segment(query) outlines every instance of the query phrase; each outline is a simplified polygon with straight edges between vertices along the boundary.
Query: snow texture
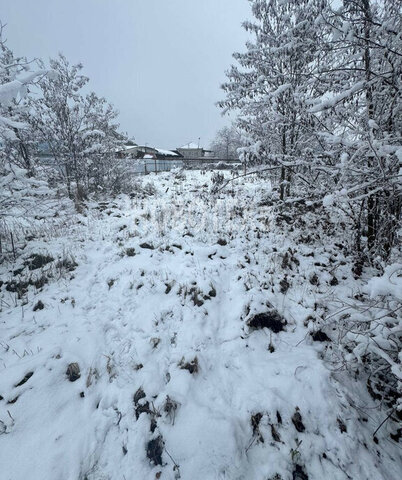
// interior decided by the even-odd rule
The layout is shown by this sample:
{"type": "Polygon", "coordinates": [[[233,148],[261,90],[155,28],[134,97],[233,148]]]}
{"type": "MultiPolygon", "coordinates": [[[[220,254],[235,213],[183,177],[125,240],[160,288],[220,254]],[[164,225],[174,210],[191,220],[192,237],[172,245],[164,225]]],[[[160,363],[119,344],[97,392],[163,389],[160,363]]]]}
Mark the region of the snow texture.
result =
{"type": "MultiPolygon", "coordinates": [[[[389,438],[386,424],[377,434],[379,444],[373,443],[372,434],[384,418],[361,383],[341,373],[332,372],[322,358],[332,343],[312,341],[314,326],[306,319],[317,314],[317,306],[331,295],[354,295],[361,287],[344,264],[342,250],[337,251],[337,274],[349,279],[341,285],[331,288],[327,271],[315,265],[327,263],[332,254],[324,242],[314,247],[300,243],[295,254],[292,288],[283,294],[283,257],[293,245],[288,235],[281,233],[267,207],[257,207],[256,200],[270,193],[262,183],[233,184],[235,196],[225,192],[215,199],[208,192],[209,175],[175,173],[146,176],[133,198],[121,196],[117,200],[88,204],[88,213],[67,229],[69,234],[41,240],[39,236],[29,242],[17,264],[1,265],[3,282],[12,281],[18,268],[21,275],[43,275],[50,280],[42,287],[29,286],[22,302],[3,286],[0,331],[0,477],[5,480],[86,480],[157,479],[272,479],[395,480],[400,478],[400,449],[389,438]],[[247,323],[255,314],[271,311],[287,320],[282,332],[250,328],[247,323]],[[54,258],[36,270],[26,261],[33,253],[54,258]],[[74,262],[58,264],[67,254],[74,262]],[[316,271],[319,282],[307,281],[316,271]]],[[[374,294],[388,289],[391,284],[380,279],[369,285],[374,294]]]]}

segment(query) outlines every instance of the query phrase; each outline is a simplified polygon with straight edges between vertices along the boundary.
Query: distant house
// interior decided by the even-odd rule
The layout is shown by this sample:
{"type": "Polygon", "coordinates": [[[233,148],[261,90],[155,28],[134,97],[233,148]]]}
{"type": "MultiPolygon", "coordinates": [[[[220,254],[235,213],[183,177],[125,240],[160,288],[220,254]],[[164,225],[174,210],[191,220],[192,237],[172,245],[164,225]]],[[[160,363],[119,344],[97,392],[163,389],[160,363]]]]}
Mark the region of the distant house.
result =
{"type": "Polygon", "coordinates": [[[118,155],[121,158],[125,158],[140,159],[145,158],[150,159],[152,158],[162,160],[170,160],[168,159],[176,160],[183,157],[180,153],[176,151],[167,150],[151,147],[144,145],[126,145],[123,149],[119,150],[118,155]]]}
{"type": "Polygon", "coordinates": [[[169,159],[173,160],[177,160],[183,157],[183,155],[177,151],[175,150],[167,150],[156,148],[157,152],[156,154],[156,158],[163,160],[169,160],[169,159]]]}
{"type": "Polygon", "coordinates": [[[209,150],[207,150],[197,144],[193,142],[184,145],[176,149],[177,153],[178,152],[186,159],[201,158],[206,156],[210,156],[213,152],[209,150]]]}
{"type": "Polygon", "coordinates": [[[156,148],[150,147],[146,145],[137,145],[131,152],[131,158],[135,158],[139,159],[144,158],[156,158],[157,150],[156,148]]]}
{"type": "Polygon", "coordinates": [[[128,144],[130,145],[125,145],[122,147],[116,150],[116,153],[118,158],[130,158],[132,155],[136,150],[137,145],[128,144]]]}

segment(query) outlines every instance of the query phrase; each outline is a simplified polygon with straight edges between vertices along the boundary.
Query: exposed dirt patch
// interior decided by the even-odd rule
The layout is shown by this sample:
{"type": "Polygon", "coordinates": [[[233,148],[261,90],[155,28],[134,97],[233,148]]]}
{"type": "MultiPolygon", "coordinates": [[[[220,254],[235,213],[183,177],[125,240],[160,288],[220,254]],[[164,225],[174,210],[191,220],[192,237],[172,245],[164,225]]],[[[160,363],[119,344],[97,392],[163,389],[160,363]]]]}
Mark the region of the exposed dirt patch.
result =
{"type": "Polygon", "coordinates": [[[267,328],[271,330],[272,332],[277,333],[284,330],[284,328],[287,324],[286,320],[275,310],[270,310],[263,313],[256,314],[252,318],[248,320],[247,324],[250,328],[255,330],[260,329],[267,328]]]}

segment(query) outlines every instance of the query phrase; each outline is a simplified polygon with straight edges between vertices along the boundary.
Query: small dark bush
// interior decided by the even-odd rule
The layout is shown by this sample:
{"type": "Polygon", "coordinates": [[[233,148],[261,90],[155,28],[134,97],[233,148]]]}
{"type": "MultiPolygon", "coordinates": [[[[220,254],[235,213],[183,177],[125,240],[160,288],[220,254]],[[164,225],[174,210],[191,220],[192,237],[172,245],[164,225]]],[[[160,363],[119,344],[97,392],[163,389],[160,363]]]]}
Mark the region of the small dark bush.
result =
{"type": "Polygon", "coordinates": [[[29,270],[33,270],[41,268],[47,264],[53,261],[54,259],[53,257],[46,255],[38,254],[34,254],[29,257],[25,263],[28,266],[29,270]]]}
{"type": "Polygon", "coordinates": [[[74,382],[80,378],[80,368],[78,363],[70,363],[66,371],[66,374],[70,382],[74,382]]]}
{"type": "Polygon", "coordinates": [[[274,332],[274,333],[278,333],[283,330],[287,323],[285,319],[275,310],[271,310],[264,313],[256,314],[252,318],[248,320],[247,324],[250,328],[255,329],[260,329],[267,328],[274,332]]]}
{"type": "Polygon", "coordinates": [[[193,374],[198,373],[199,370],[198,359],[196,356],[192,361],[188,362],[184,362],[184,359],[182,359],[179,365],[180,368],[188,370],[190,374],[193,374]]]}
{"type": "Polygon", "coordinates": [[[327,335],[326,333],[320,330],[317,331],[311,334],[313,341],[320,342],[322,342],[331,341],[331,340],[327,335]]]}
{"type": "Polygon", "coordinates": [[[141,244],[140,243],[140,248],[153,250],[154,249],[156,248],[153,245],[146,242],[145,242],[141,244]]]}
{"type": "Polygon", "coordinates": [[[288,290],[290,288],[290,284],[286,276],[280,281],[280,292],[283,294],[285,294],[288,290]]]}
{"type": "Polygon", "coordinates": [[[292,418],[292,422],[294,425],[297,431],[300,432],[300,433],[305,431],[305,427],[302,420],[302,416],[301,415],[298,407],[296,407],[296,410],[292,418]]]}
{"type": "Polygon", "coordinates": [[[34,312],[38,310],[42,310],[44,309],[44,305],[42,301],[40,299],[33,308],[33,310],[34,312]]]}
{"type": "Polygon", "coordinates": [[[156,437],[158,438],[152,440],[148,442],[146,451],[148,459],[155,465],[162,465],[162,456],[164,445],[164,444],[163,440],[161,436],[156,437]]]}

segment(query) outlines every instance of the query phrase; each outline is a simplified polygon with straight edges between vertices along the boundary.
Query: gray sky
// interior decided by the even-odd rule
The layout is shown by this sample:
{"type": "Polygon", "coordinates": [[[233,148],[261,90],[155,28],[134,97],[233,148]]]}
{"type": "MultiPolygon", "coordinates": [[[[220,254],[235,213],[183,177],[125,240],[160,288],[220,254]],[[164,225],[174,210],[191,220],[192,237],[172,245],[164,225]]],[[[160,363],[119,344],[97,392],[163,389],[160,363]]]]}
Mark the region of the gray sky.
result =
{"type": "Polygon", "coordinates": [[[71,62],[84,63],[84,72],[90,79],[90,87],[98,94],[106,97],[120,112],[120,127],[139,142],[166,148],[174,148],[201,137],[201,144],[207,147],[217,129],[228,123],[214,103],[225,95],[218,86],[225,80],[224,72],[232,62],[231,53],[243,49],[247,36],[240,23],[250,17],[248,0],[0,0],[0,20],[7,24],[5,35],[9,47],[18,55],[48,59],[62,51],[71,62]]]}

